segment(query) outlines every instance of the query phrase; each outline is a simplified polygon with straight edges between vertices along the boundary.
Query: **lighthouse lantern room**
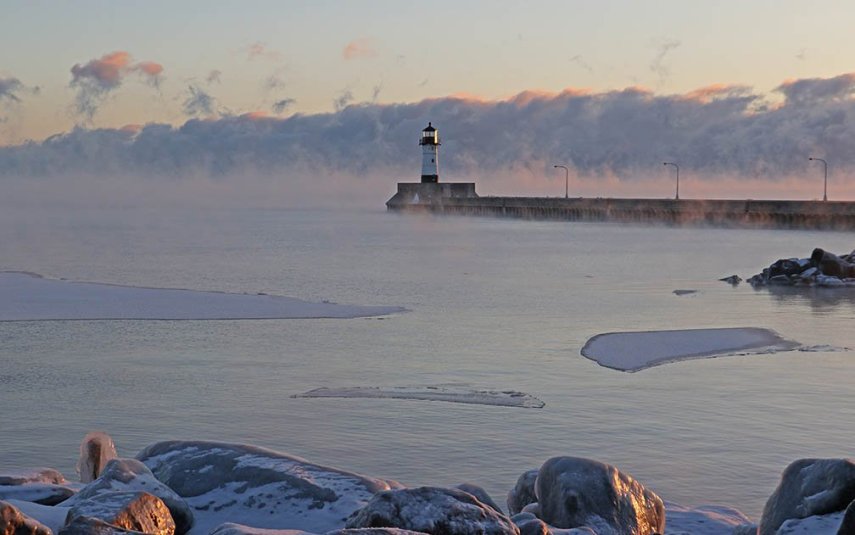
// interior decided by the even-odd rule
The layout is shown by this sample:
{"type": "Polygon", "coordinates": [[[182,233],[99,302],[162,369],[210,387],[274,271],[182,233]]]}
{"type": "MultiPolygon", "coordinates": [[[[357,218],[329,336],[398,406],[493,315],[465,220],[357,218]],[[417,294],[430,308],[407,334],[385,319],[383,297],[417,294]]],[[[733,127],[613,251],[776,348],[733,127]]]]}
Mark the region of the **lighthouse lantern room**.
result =
{"type": "Polygon", "coordinates": [[[438,132],[429,121],[428,126],[422,131],[422,135],[419,143],[422,148],[423,159],[422,162],[421,183],[437,183],[439,178],[438,167],[438,146],[440,145],[438,132]]]}

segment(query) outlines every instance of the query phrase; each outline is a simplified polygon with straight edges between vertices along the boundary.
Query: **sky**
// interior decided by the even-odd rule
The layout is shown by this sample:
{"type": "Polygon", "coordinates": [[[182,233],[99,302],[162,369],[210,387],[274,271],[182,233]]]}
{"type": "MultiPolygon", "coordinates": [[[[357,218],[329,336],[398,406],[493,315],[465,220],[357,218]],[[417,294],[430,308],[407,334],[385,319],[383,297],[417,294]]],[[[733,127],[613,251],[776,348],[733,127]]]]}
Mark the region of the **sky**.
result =
{"type": "Polygon", "coordinates": [[[659,193],[655,181],[669,181],[660,161],[678,159],[686,177],[696,174],[697,195],[803,197],[801,177],[818,173],[806,157],[827,157],[840,194],[855,195],[846,178],[855,168],[853,93],[855,89],[855,4],[848,1],[735,0],[681,1],[661,0],[541,1],[467,0],[420,2],[380,1],[89,1],[61,2],[9,0],[0,8],[0,179],[70,175],[174,176],[191,181],[238,175],[266,180],[263,197],[277,188],[273,175],[284,176],[285,197],[323,191],[307,181],[321,174],[374,189],[407,172],[416,175],[420,157],[414,142],[428,119],[439,127],[443,139],[441,175],[482,182],[487,192],[544,194],[555,190],[554,162],[568,164],[580,194],[659,193]],[[712,183],[728,185],[717,195],[712,183]],[[366,175],[382,177],[375,185],[366,175]]]}

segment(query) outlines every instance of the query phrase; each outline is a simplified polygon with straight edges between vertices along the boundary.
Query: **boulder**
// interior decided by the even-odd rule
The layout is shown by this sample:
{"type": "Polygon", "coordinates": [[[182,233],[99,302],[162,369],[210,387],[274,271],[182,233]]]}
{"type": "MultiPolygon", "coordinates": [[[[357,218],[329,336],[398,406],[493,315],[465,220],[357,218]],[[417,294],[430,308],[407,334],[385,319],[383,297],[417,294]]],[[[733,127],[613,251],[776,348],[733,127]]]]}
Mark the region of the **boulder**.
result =
{"type": "Polygon", "coordinates": [[[287,529],[264,529],[233,523],[226,523],[217,527],[208,534],[211,535],[318,535],[307,531],[287,529]]]}
{"type": "Polygon", "coordinates": [[[166,504],[173,518],[177,535],[183,535],[193,526],[193,513],[187,503],[170,488],[156,479],[150,470],[141,462],[135,459],[112,459],[106,465],[98,478],[88,484],[74,496],[61,505],[70,507],[104,493],[131,491],[144,491],[158,497],[166,504]]]}
{"type": "Polygon", "coordinates": [[[551,530],[548,525],[533,514],[529,513],[519,513],[511,517],[512,522],[517,526],[520,532],[520,535],[551,535],[551,530]]]}
{"type": "Polygon", "coordinates": [[[69,508],[67,520],[68,525],[78,518],[92,518],[100,520],[126,530],[139,531],[152,535],[175,535],[175,525],[168,508],[160,498],[143,491],[128,491],[98,494],[87,500],[82,501],[69,508]]]}
{"type": "Polygon", "coordinates": [[[4,501],[0,501],[0,534],[7,535],[53,535],[51,530],[37,521],[25,515],[18,509],[12,505],[4,501]]]}
{"type": "Polygon", "coordinates": [[[147,535],[142,533],[144,532],[125,529],[96,518],[86,517],[78,517],[62,528],[57,535],[147,535]]]}
{"type": "Polygon", "coordinates": [[[31,472],[0,475],[0,500],[18,500],[32,502],[47,505],[55,505],[67,499],[76,492],[67,486],[67,482],[62,474],[56,470],[48,468],[42,468],[31,472]]]}
{"type": "Polygon", "coordinates": [[[155,444],[144,449],[136,458],[150,469],[156,478],[171,488],[188,503],[194,513],[194,533],[206,533],[222,524],[230,522],[272,529],[294,529],[320,533],[344,527],[344,521],[351,513],[367,504],[376,492],[401,487],[398,483],[376,479],[337,469],[311,463],[301,458],[253,446],[201,441],[170,441],[155,444]]]}
{"type": "Polygon", "coordinates": [[[422,532],[418,532],[414,531],[396,528],[379,527],[377,528],[365,528],[343,529],[328,532],[323,535],[427,535],[422,532]]]}
{"type": "Polygon", "coordinates": [[[844,515],[838,530],[837,535],[855,535],[855,500],[846,508],[844,515]]]}
{"type": "MultiPolygon", "coordinates": [[[[729,507],[708,505],[691,509],[672,503],[666,502],[665,507],[667,522],[665,535],[714,535],[731,534],[736,527],[750,524],[750,519],[741,511],[729,507]]],[[[753,526],[754,534],[756,535],[756,526],[753,526]]]]}
{"type": "Polygon", "coordinates": [[[514,487],[508,494],[507,498],[508,514],[515,515],[523,510],[526,505],[537,502],[537,498],[535,492],[535,483],[538,473],[538,469],[533,469],[522,474],[518,479],[514,487]]]}
{"type": "Polygon", "coordinates": [[[600,535],[651,535],[664,532],[665,514],[663,501],[654,493],[628,475],[609,465],[589,459],[573,457],[556,457],[546,461],[540,470],[536,482],[536,491],[539,507],[539,517],[549,525],[560,528],[591,527],[600,535]]]}
{"type": "Polygon", "coordinates": [[[81,443],[80,450],[80,455],[77,466],[77,471],[80,476],[81,482],[88,483],[97,478],[108,461],[117,457],[116,450],[112,440],[106,433],[99,431],[95,431],[87,434],[81,443]]]}
{"type": "Polygon", "coordinates": [[[69,508],[58,506],[50,506],[38,504],[34,502],[15,500],[8,500],[8,503],[14,506],[24,515],[37,521],[47,527],[54,533],[58,533],[66,523],[66,519],[69,508]]]}
{"type": "Polygon", "coordinates": [[[770,497],[765,505],[759,525],[759,535],[774,535],[787,519],[800,519],[842,511],[855,499],[855,462],[847,459],[801,459],[792,463],[784,470],[780,483],[770,497]]]}
{"type": "Polygon", "coordinates": [[[838,512],[825,515],[817,515],[799,519],[789,519],[784,522],[776,532],[776,535],[837,535],[844,514],[842,510],[838,512]]]}
{"type": "Polygon", "coordinates": [[[454,487],[472,495],[484,504],[489,506],[499,513],[503,514],[501,507],[490,497],[486,490],[479,486],[471,483],[464,483],[454,487]]]}
{"type": "Polygon", "coordinates": [[[508,518],[486,505],[470,494],[456,489],[429,487],[415,488],[378,492],[365,507],[348,517],[346,528],[392,527],[438,535],[519,535],[519,530],[508,518]]]}
{"type": "Polygon", "coordinates": [[[719,281],[725,282],[732,285],[733,286],[737,286],[741,281],[742,283],[742,278],[735,274],[719,279],[719,281]]]}

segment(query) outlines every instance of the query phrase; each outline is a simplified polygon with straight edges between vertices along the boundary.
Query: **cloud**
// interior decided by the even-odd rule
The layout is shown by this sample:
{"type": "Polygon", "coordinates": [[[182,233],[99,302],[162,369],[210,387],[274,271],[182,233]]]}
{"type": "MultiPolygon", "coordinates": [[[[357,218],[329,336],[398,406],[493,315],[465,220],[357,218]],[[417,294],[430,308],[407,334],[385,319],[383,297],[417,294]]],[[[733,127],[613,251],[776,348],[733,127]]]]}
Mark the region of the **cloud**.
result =
{"type": "Polygon", "coordinates": [[[342,110],[348,106],[354,99],[353,92],[349,89],[345,89],[333,100],[334,107],[337,112],[342,110]]]}
{"type": "Polygon", "coordinates": [[[296,103],[296,100],[292,98],[286,98],[275,101],[271,108],[274,112],[278,114],[282,113],[296,103]]]}
{"type": "Polygon", "coordinates": [[[210,71],[206,78],[206,82],[209,84],[215,84],[213,83],[221,84],[221,79],[222,71],[214,69],[210,71]]]}
{"type": "Polygon", "coordinates": [[[275,62],[280,62],[283,58],[283,53],[271,48],[265,42],[256,42],[249,45],[246,49],[248,60],[253,60],[260,59],[275,62]]]}
{"type": "Polygon", "coordinates": [[[847,73],[836,77],[824,79],[818,78],[785,81],[776,90],[784,95],[789,104],[814,105],[826,102],[850,98],[855,92],[855,73],[847,73]]]}
{"type": "Polygon", "coordinates": [[[576,65],[590,73],[594,72],[592,66],[584,60],[583,56],[577,54],[577,55],[571,57],[569,61],[576,64],[576,65]]]}
{"type": "Polygon", "coordinates": [[[371,101],[372,103],[376,103],[378,99],[383,87],[383,83],[382,80],[372,88],[372,96],[371,101]]]}
{"type": "Polygon", "coordinates": [[[76,64],[72,66],[70,71],[72,76],[70,86],[77,89],[75,104],[76,112],[91,120],[108,94],[120,87],[126,76],[132,73],[138,73],[145,82],[158,89],[163,71],[163,65],[150,61],[144,61],[134,64],[131,55],[125,51],[116,51],[82,64],[76,64]]]}
{"type": "Polygon", "coordinates": [[[0,105],[16,104],[20,103],[23,94],[37,95],[41,90],[37,87],[30,87],[22,83],[19,79],[12,77],[0,78],[0,105]]]}
{"type": "Polygon", "coordinates": [[[666,40],[657,45],[657,51],[649,66],[651,71],[658,76],[660,84],[664,83],[670,76],[670,67],[665,62],[666,56],[673,50],[677,48],[681,45],[681,42],[677,40],[666,40]]]}
{"type": "Polygon", "coordinates": [[[349,60],[371,58],[377,56],[377,52],[374,47],[372,40],[365,38],[360,38],[352,41],[347,44],[342,51],[342,56],[345,60],[349,60]]]}
{"type": "Polygon", "coordinates": [[[504,100],[475,99],[461,96],[433,98],[413,103],[350,103],[353,96],[343,93],[336,113],[296,114],[285,118],[222,114],[211,96],[191,85],[184,111],[207,120],[191,119],[181,125],[147,124],[139,131],[79,128],[43,141],[0,148],[0,178],[5,184],[36,176],[137,176],[152,187],[174,177],[205,177],[238,184],[248,176],[276,177],[276,184],[290,192],[371,196],[380,203],[392,193],[395,181],[418,180],[419,154],[415,142],[429,120],[442,131],[442,175],[447,180],[476,180],[481,194],[515,193],[536,194],[560,178],[551,166],[558,163],[570,167],[572,180],[590,183],[589,193],[599,196],[606,187],[618,192],[643,192],[665,176],[661,161],[679,162],[687,193],[694,187],[712,196],[747,195],[748,185],[736,191],[732,185],[764,182],[751,196],[755,198],[785,196],[794,180],[816,176],[806,157],[823,157],[829,161],[829,189],[845,187],[844,177],[855,174],[855,98],[851,98],[855,72],[833,78],[793,80],[780,85],[783,101],[766,107],[768,96],[739,85],[713,85],[683,94],[659,94],[639,87],[600,92],[571,89],[556,93],[529,90],[504,100]],[[317,176],[331,177],[319,186],[317,176]]]}
{"type": "Polygon", "coordinates": [[[185,115],[193,117],[199,116],[204,117],[211,117],[216,115],[215,104],[215,99],[198,86],[190,85],[188,88],[187,95],[183,103],[182,108],[185,115]]]}

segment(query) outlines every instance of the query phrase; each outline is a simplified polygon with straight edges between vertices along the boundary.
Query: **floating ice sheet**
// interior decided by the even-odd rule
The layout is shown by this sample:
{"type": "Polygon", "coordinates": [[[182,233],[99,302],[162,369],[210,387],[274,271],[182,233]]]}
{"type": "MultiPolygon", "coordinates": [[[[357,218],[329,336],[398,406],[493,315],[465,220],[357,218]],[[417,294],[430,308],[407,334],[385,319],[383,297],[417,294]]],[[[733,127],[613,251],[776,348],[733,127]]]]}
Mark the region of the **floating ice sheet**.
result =
{"type": "Polygon", "coordinates": [[[0,272],[0,321],[31,320],[125,320],[136,319],[155,320],[270,319],[311,318],[348,318],[378,316],[404,311],[402,307],[341,305],[332,303],[312,303],[289,297],[156,288],[147,288],[88,282],[78,282],[45,278],[38,275],[18,272],[0,272]]]}
{"type": "Polygon", "coordinates": [[[717,328],[713,329],[697,329],[607,333],[591,337],[581,351],[582,355],[597,362],[603,366],[623,371],[636,371],[666,363],[689,359],[740,354],[751,354],[787,351],[799,348],[800,344],[783,338],[772,330],[761,328],[717,328]]]}
{"type": "Polygon", "coordinates": [[[319,388],[292,396],[296,398],[371,398],[443,401],[459,403],[528,408],[541,408],[545,406],[544,402],[526,393],[508,390],[504,391],[484,390],[478,390],[466,387],[453,385],[437,385],[431,386],[371,387],[360,386],[356,387],[319,388]]]}

